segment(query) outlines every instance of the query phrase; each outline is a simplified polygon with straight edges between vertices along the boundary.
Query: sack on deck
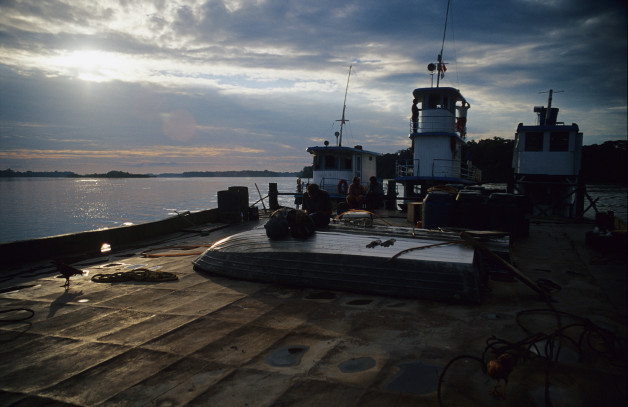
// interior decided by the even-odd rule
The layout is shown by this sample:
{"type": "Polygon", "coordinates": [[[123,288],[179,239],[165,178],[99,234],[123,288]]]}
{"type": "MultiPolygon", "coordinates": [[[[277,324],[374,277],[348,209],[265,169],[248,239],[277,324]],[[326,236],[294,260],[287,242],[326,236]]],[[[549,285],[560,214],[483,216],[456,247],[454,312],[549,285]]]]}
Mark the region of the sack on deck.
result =
{"type": "Polygon", "coordinates": [[[313,221],[304,211],[287,208],[282,208],[272,213],[269,219],[265,225],[266,233],[269,238],[273,240],[277,240],[282,239],[291,235],[297,238],[306,238],[312,235],[315,231],[316,227],[313,221]]]}
{"type": "Polygon", "coordinates": [[[310,216],[301,210],[289,210],[287,216],[287,218],[290,229],[291,235],[296,238],[306,238],[312,235],[316,231],[316,226],[314,222],[310,216]]]}
{"type": "Polygon", "coordinates": [[[281,208],[270,215],[269,219],[264,226],[268,237],[273,240],[278,240],[289,236],[290,232],[289,226],[287,218],[287,208],[281,208]]]}

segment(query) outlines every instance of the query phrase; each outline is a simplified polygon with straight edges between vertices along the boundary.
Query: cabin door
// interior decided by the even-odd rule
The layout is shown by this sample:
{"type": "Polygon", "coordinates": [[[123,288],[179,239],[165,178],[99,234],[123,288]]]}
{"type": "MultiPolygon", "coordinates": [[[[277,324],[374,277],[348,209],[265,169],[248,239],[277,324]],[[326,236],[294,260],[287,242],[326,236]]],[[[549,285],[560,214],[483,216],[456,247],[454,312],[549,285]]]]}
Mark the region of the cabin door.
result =
{"type": "Polygon", "coordinates": [[[356,156],[355,163],[355,176],[359,177],[360,179],[362,178],[361,174],[362,168],[362,163],[361,156],[356,156]]]}

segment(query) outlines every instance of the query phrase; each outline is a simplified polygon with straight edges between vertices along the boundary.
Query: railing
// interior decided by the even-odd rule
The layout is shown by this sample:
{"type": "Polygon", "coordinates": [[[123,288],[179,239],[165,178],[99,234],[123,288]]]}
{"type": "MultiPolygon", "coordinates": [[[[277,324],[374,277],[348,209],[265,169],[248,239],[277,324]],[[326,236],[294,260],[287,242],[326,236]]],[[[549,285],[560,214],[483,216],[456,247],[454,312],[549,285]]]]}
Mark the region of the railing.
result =
{"type": "MultiPolygon", "coordinates": [[[[331,194],[339,194],[339,185],[342,180],[347,181],[347,191],[348,193],[348,188],[351,183],[351,179],[342,178],[323,177],[320,182],[319,188],[324,190],[331,194]]],[[[367,190],[367,185],[361,184],[367,190]]]]}
{"type": "Polygon", "coordinates": [[[432,176],[451,177],[458,178],[475,182],[481,182],[481,170],[467,163],[460,165],[456,160],[434,159],[432,167],[432,176]]]}
{"type": "MultiPolygon", "coordinates": [[[[447,132],[451,133],[456,132],[456,118],[454,114],[445,109],[431,109],[429,110],[421,110],[420,115],[416,124],[416,132],[420,133],[429,132],[447,132]]],[[[414,124],[411,119],[409,123],[410,132],[414,133],[414,124]]]]}
{"type": "Polygon", "coordinates": [[[334,194],[338,193],[338,184],[341,180],[339,178],[335,178],[323,177],[320,182],[319,187],[319,188],[324,190],[331,194],[333,193],[334,194]]]}
{"type": "MultiPolygon", "coordinates": [[[[476,182],[481,182],[482,171],[472,165],[464,164],[460,165],[458,161],[441,159],[434,159],[432,162],[432,166],[431,177],[450,177],[463,179],[476,182]]],[[[396,161],[396,172],[395,170],[396,177],[403,177],[420,176],[419,171],[419,159],[414,160],[400,160],[396,161]],[[415,169],[417,170],[415,174],[415,169]]]]}
{"type": "MultiPolygon", "coordinates": [[[[396,166],[395,173],[397,177],[415,176],[415,171],[414,173],[415,166],[418,170],[419,166],[419,160],[417,159],[415,160],[399,160],[395,162],[396,166]],[[415,165],[416,162],[416,167],[415,165]]],[[[419,175],[417,170],[416,176],[419,175]]]]}
{"type": "Polygon", "coordinates": [[[481,182],[482,180],[482,171],[478,168],[472,165],[470,165],[470,166],[466,164],[462,166],[461,171],[461,178],[464,179],[476,182],[481,182]]]}

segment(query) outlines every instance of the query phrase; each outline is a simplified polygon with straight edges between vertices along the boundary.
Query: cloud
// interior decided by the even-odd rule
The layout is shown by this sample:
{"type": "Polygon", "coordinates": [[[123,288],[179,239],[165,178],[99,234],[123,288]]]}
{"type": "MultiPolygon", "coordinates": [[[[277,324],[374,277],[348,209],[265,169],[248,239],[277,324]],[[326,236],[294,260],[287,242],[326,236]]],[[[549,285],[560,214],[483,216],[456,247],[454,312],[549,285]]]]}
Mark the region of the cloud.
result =
{"type": "Polygon", "coordinates": [[[120,149],[102,150],[75,150],[71,149],[61,150],[27,149],[13,149],[0,151],[0,158],[13,159],[21,159],[25,160],[32,159],[70,159],[79,157],[86,158],[116,158],[123,159],[146,158],[188,158],[211,157],[234,154],[241,155],[253,155],[266,153],[267,151],[244,146],[240,146],[231,148],[218,148],[203,146],[177,147],[170,146],[153,146],[149,148],[120,149]]]}
{"type": "MultiPolygon", "coordinates": [[[[107,150],[121,154],[121,166],[141,161],[143,166],[179,163],[187,169],[204,170],[208,165],[224,165],[213,155],[211,164],[204,160],[150,155],[153,149],[168,155],[169,148],[212,150],[232,155],[226,166],[266,169],[292,165],[299,169],[309,162],[305,147],[333,137],[342,108],[348,65],[353,64],[346,114],[350,121],[346,140],[373,151],[392,152],[408,146],[408,119],[412,88],[431,85],[426,66],[441,50],[446,2],[393,0],[302,1],[292,0],[240,0],[132,1],[26,0],[3,3],[0,19],[0,150],[38,154],[44,160],[45,151],[68,151],[81,166],[117,165],[107,150]],[[253,156],[237,148],[252,148],[253,156]],[[144,163],[139,154],[148,154],[144,163]]],[[[443,54],[449,70],[440,85],[458,87],[470,102],[469,137],[511,137],[518,122],[533,120],[532,106],[545,103],[547,89],[564,90],[555,98],[563,120],[578,122],[585,135],[585,143],[598,137],[626,138],[626,3],[612,0],[587,1],[481,0],[452,2],[443,54]]],[[[0,165],[19,164],[16,159],[0,158],[0,165]]],[[[44,165],[54,165],[54,154],[44,165]]]]}

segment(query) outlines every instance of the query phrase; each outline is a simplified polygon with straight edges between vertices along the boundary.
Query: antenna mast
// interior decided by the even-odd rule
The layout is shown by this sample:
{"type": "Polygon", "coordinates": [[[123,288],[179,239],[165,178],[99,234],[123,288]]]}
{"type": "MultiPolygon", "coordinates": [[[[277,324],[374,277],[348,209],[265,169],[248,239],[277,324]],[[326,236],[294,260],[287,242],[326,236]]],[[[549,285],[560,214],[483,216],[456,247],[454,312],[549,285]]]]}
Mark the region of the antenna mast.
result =
{"type": "Polygon", "coordinates": [[[437,86],[435,87],[439,87],[439,83],[440,79],[441,76],[444,71],[444,64],[442,61],[442,57],[444,48],[444,44],[446,35],[446,31],[448,19],[448,14],[450,6],[450,0],[448,0],[444,28],[442,43],[440,54],[438,55],[437,76],[437,86]]]}
{"type": "Polygon", "coordinates": [[[338,141],[338,145],[340,148],[342,141],[342,136],[344,123],[349,120],[345,120],[346,100],[347,96],[350,77],[352,66],[350,64],[348,76],[345,93],[343,107],[342,115],[342,119],[340,120],[336,120],[341,122],[340,127],[340,131],[338,141]]]}

